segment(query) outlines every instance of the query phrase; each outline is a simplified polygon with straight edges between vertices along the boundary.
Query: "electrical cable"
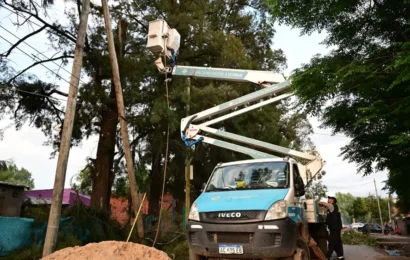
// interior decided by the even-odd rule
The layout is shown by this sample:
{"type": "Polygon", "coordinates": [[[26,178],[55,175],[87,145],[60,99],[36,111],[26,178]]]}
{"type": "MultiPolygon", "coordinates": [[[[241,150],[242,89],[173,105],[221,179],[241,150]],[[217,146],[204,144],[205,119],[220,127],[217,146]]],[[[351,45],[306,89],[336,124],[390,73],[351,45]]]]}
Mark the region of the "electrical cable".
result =
{"type": "MultiPolygon", "coordinates": [[[[38,53],[36,54],[40,54],[47,59],[51,59],[38,50],[31,45],[24,41],[22,42],[32,49],[38,53]]],[[[69,74],[70,74],[70,76],[74,77],[80,81],[81,83],[85,84],[81,79],[74,75],[69,71],[63,67],[60,68],[69,74]]],[[[12,35],[20,41],[22,39],[20,38],[5,28],[1,25],[0,24],[0,28],[4,29],[6,31],[10,34],[12,35]]],[[[40,59],[35,56],[29,56],[32,57],[36,60],[41,61],[41,59],[40,59]]],[[[61,65],[54,61],[51,61],[51,62],[60,67],[61,65]]],[[[60,75],[59,77],[61,77],[60,75]]]]}
{"type": "MultiPolygon", "coordinates": [[[[45,68],[50,71],[58,77],[62,79],[66,82],[69,83],[70,86],[72,86],[71,83],[64,79],[57,73],[53,71],[49,68],[43,64],[40,63],[39,65],[41,65],[45,68]]],[[[25,44],[37,52],[37,54],[41,54],[42,56],[48,59],[50,59],[48,57],[29,44],[24,41],[25,44]]],[[[63,66],[62,68],[63,70],[70,74],[71,77],[74,77],[79,80],[80,83],[86,84],[81,79],[74,75],[69,71],[67,71],[63,66]]],[[[40,61],[42,60],[34,56],[33,57],[20,49],[19,47],[14,47],[17,49],[21,51],[25,55],[29,57],[31,57],[38,61],[40,61]]],[[[19,40],[21,40],[21,38],[20,38],[2,26],[0,24],[0,27],[4,29],[6,31],[11,34],[19,40]]],[[[30,19],[30,17],[28,18],[18,13],[16,13],[19,16],[26,19],[30,19]]],[[[30,21],[34,24],[40,27],[42,27],[36,23],[32,21],[30,21]]],[[[50,62],[52,62],[58,66],[60,66],[60,65],[53,61],[50,62]]],[[[13,13],[14,13],[13,11],[7,8],[6,9],[8,10],[13,13]]],[[[6,40],[9,44],[13,45],[11,42],[6,40]]],[[[4,38],[0,36],[0,37],[4,39],[4,38]]],[[[126,109],[124,108],[123,108],[124,110],[126,109]]],[[[58,99],[61,100],[63,99],[58,99]]],[[[67,100],[62,100],[65,101],[67,100]]]]}
{"type": "MultiPolygon", "coordinates": [[[[37,96],[48,98],[61,101],[67,101],[66,99],[56,98],[58,97],[49,96],[41,94],[34,92],[27,91],[18,89],[19,88],[14,89],[14,91],[16,91],[32,95],[37,96]]],[[[5,88],[9,88],[4,85],[0,85],[0,87],[5,88]]]]}
{"type": "MultiPolygon", "coordinates": [[[[161,212],[163,204],[165,187],[166,178],[167,170],[168,157],[169,141],[169,136],[170,128],[169,121],[168,119],[167,129],[166,150],[165,154],[164,167],[163,179],[162,190],[160,206],[157,229],[154,241],[152,247],[154,247],[158,237],[160,227],[161,219],[161,212]]],[[[167,112],[169,112],[170,108],[169,99],[168,82],[167,73],[165,73],[165,78],[166,94],[166,98],[168,110],[167,112]]],[[[166,46],[166,39],[168,38],[164,38],[164,46],[166,46]]],[[[166,55],[164,59],[165,60],[164,64],[166,68],[166,55]]]]}
{"type": "MultiPolygon", "coordinates": [[[[54,74],[59,77],[66,82],[72,86],[71,82],[70,82],[63,78],[57,73],[53,71],[43,64],[41,63],[38,65],[41,65],[48,70],[54,74]]],[[[30,57],[31,57],[31,56],[22,50],[18,47],[15,48],[19,50],[22,52],[26,55],[30,57]]],[[[12,43],[2,36],[0,34],[0,38],[4,39],[6,41],[10,44],[13,45],[12,43]]],[[[75,87],[74,85],[73,87],[75,87]]]]}

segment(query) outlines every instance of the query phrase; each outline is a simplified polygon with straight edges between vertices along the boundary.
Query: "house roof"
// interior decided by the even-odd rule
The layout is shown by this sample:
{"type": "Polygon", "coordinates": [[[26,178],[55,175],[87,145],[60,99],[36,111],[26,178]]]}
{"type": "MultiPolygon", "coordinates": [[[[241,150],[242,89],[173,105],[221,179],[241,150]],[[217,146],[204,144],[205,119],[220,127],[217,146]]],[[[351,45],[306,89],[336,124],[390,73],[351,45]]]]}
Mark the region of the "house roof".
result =
{"type": "Polygon", "coordinates": [[[29,186],[22,184],[17,184],[11,183],[0,181],[0,184],[3,185],[12,186],[16,187],[29,188],[29,186]]]}

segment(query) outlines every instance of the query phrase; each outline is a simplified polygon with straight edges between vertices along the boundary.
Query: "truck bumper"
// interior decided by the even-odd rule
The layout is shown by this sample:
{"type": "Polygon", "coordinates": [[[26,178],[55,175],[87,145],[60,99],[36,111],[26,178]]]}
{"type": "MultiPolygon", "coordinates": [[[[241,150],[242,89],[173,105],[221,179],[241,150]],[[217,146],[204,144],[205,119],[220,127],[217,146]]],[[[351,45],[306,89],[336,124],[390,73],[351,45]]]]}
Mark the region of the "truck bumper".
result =
{"type": "Polygon", "coordinates": [[[199,255],[211,257],[232,258],[272,258],[272,259],[291,256],[296,251],[297,227],[296,223],[287,218],[282,220],[268,221],[254,223],[238,224],[222,224],[188,221],[187,225],[188,241],[190,249],[195,253],[199,255]],[[243,245],[243,254],[219,254],[219,245],[243,245]]]}

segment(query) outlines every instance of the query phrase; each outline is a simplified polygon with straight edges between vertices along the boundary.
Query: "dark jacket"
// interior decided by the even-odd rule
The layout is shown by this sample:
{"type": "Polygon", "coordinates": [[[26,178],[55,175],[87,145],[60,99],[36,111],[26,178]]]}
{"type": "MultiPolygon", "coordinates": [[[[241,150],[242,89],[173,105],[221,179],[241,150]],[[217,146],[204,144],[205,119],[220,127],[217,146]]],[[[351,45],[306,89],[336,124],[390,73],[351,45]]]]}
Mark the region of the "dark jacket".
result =
{"type": "Polygon", "coordinates": [[[334,230],[338,229],[341,230],[342,228],[341,214],[340,213],[337,204],[335,203],[334,205],[333,203],[334,209],[333,213],[328,210],[327,216],[327,220],[326,221],[329,229],[334,229],[334,230]]]}

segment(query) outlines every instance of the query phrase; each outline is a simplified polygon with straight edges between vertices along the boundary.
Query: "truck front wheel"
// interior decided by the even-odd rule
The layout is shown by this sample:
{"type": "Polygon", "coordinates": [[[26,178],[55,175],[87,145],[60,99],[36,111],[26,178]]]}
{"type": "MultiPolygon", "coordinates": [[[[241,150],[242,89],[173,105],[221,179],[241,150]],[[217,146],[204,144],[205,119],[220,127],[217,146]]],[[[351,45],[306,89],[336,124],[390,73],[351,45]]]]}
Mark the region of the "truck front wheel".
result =
{"type": "Polygon", "coordinates": [[[305,241],[303,239],[299,238],[298,240],[297,238],[297,247],[295,252],[294,255],[291,256],[286,258],[282,258],[282,260],[310,260],[310,253],[309,248],[305,241]]]}
{"type": "Polygon", "coordinates": [[[189,260],[203,260],[206,259],[202,256],[195,254],[190,248],[189,251],[189,260]]]}

